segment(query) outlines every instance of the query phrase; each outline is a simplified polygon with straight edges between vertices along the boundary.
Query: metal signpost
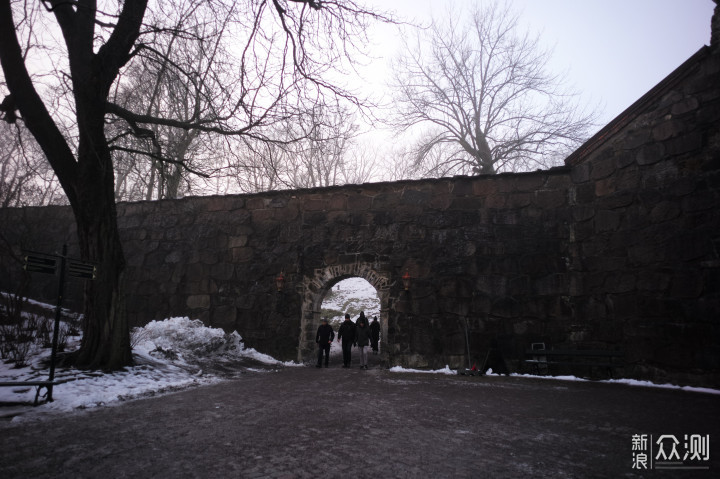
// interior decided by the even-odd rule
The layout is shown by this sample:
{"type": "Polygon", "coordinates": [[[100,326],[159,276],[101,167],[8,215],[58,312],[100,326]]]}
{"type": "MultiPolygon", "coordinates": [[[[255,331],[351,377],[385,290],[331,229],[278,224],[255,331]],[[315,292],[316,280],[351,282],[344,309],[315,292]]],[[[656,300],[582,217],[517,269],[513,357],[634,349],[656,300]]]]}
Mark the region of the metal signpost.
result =
{"type": "MultiPolygon", "coordinates": [[[[67,245],[63,245],[62,255],[55,255],[28,251],[24,251],[24,271],[35,272],[55,275],[60,262],[60,273],[53,335],[49,377],[47,384],[47,400],[52,402],[53,385],[61,315],[61,308],[64,291],[64,284],[66,275],[88,280],[95,280],[97,276],[97,270],[95,264],[67,258],[67,245]]],[[[38,386],[38,395],[41,386],[38,386]]]]}

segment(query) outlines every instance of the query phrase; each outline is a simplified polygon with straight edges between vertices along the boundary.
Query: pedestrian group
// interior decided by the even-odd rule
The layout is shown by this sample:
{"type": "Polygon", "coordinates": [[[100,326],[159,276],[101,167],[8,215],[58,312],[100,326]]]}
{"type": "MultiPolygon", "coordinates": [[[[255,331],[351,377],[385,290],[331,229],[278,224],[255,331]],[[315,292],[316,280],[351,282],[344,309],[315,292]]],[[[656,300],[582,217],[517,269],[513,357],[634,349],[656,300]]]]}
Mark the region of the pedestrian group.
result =
{"type": "MultiPolygon", "coordinates": [[[[364,312],[361,312],[356,322],[352,321],[349,314],[345,314],[345,319],[338,328],[337,341],[342,344],[343,362],[343,368],[351,368],[352,346],[357,347],[359,351],[360,363],[360,368],[368,370],[368,352],[372,348],[373,354],[377,354],[380,334],[380,325],[376,316],[369,324],[364,312]]],[[[327,368],[329,364],[330,347],[335,337],[335,333],[332,327],[328,323],[327,318],[323,318],[316,335],[316,342],[319,348],[316,367],[321,368],[323,364],[327,368]]]]}

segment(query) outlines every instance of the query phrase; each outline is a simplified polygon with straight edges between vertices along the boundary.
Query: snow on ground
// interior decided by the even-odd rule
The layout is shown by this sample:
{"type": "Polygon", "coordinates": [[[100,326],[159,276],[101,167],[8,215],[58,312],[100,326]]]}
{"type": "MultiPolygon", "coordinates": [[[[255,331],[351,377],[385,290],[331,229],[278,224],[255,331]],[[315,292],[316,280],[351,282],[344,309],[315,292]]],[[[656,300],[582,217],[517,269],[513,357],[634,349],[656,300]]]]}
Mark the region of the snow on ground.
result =
{"type": "MultiPolygon", "coordinates": [[[[72,368],[57,368],[56,373],[57,384],[53,392],[54,401],[35,407],[30,406],[35,398],[35,386],[0,387],[0,418],[11,418],[15,421],[41,418],[49,415],[83,409],[118,404],[126,400],[156,395],[190,387],[215,383],[227,378],[236,377],[247,371],[272,371],[280,367],[303,366],[292,362],[282,363],[269,356],[245,347],[240,336],[235,332],[228,335],[219,329],[206,327],[200,321],[187,318],[172,318],[162,321],[155,321],[133,331],[132,337],[135,366],[127,368],[123,371],[105,374],[97,371],[83,371],[72,368]]],[[[50,350],[34,344],[26,367],[17,368],[0,360],[0,381],[47,380],[50,350]]],[[[655,384],[645,381],[618,379],[603,382],[635,386],[668,388],[694,392],[720,394],[720,390],[665,384],[655,384]]],[[[430,373],[450,375],[457,373],[448,367],[432,371],[402,368],[397,366],[388,370],[393,373],[430,373]]],[[[513,374],[512,377],[544,378],[555,380],[586,381],[577,377],[537,376],[513,374]]],[[[68,338],[68,351],[78,346],[80,336],[68,338]]],[[[487,376],[498,376],[489,369],[487,376]]],[[[339,349],[335,341],[332,349],[339,349]]]]}
{"type": "Polygon", "coordinates": [[[400,372],[407,373],[405,372],[416,373],[443,374],[450,375],[456,375],[457,371],[450,369],[448,365],[443,369],[433,370],[429,370],[407,369],[400,366],[396,366],[389,369],[390,372],[400,372]]]}
{"type": "MultiPolygon", "coordinates": [[[[251,348],[245,348],[241,338],[237,333],[226,334],[221,329],[205,327],[200,321],[187,318],[173,318],[162,321],[153,321],[143,328],[136,328],[132,335],[135,365],[123,371],[105,374],[95,371],[83,371],[72,368],[57,368],[55,379],[60,383],[53,388],[53,402],[44,403],[37,407],[27,406],[35,400],[36,388],[27,386],[11,387],[0,387],[0,402],[14,406],[0,408],[0,417],[12,417],[16,420],[61,412],[97,407],[200,385],[211,384],[240,374],[245,371],[270,371],[279,366],[299,366],[290,362],[282,363],[251,348]]],[[[50,350],[35,346],[29,355],[28,366],[16,369],[13,364],[0,363],[0,381],[16,381],[47,380],[50,350]]],[[[68,350],[72,350],[79,344],[80,336],[69,338],[68,350]]]]}

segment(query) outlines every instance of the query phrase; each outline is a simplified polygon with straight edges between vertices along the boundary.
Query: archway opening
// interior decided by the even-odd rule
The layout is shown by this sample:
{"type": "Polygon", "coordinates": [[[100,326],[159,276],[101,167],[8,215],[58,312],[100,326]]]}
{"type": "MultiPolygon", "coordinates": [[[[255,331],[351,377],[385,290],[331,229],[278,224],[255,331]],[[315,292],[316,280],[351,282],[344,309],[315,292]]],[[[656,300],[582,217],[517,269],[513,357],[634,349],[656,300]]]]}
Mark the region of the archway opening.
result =
{"type": "MultiPolygon", "coordinates": [[[[303,295],[302,318],[297,360],[304,363],[317,362],[318,345],[315,343],[316,333],[321,324],[324,308],[329,322],[335,320],[334,330],[337,335],[338,320],[343,320],[346,312],[351,315],[351,320],[355,322],[360,311],[364,311],[370,322],[377,315],[380,328],[380,335],[377,355],[370,354],[377,365],[387,365],[391,354],[387,341],[390,309],[389,283],[387,272],[374,270],[373,265],[358,262],[315,269],[313,275],[303,278],[303,295]],[[349,283],[340,283],[349,279],[353,280],[349,283]],[[359,288],[362,292],[356,295],[359,288]],[[329,303],[324,304],[326,297],[329,303]]],[[[359,355],[353,350],[353,362],[359,366],[359,355]]],[[[342,367],[342,360],[336,362],[342,367]]]]}
{"type": "MultiPolygon", "coordinates": [[[[373,319],[377,319],[379,328],[381,304],[379,296],[375,288],[365,279],[358,277],[352,277],[340,281],[329,288],[322,302],[321,309],[321,317],[326,318],[336,334],[336,339],[331,346],[331,358],[335,364],[342,363],[342,355],[341,346],[337,341],[337,333],[345,318],[345,314],[349,314],[353,323],[356,323],[362,311],[367,319],[369,327],[373,319]]],[[[380,353],[380,341],[378,341],[377,351],[369,350],[369,364],[379,363],[371,357],[376,356],[380,353]]],[[[353,361],[354,363],[358,352],[353,350],[353,361]]],[[[381,330],[378,335],[382,336],[381,330]]]]}

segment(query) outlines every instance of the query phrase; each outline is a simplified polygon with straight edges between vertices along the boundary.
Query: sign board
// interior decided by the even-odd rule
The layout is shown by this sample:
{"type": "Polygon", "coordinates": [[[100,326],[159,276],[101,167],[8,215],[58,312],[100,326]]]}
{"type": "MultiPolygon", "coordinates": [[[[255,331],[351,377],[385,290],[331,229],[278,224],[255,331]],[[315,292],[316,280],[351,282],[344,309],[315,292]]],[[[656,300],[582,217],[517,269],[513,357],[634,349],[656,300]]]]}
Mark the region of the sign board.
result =
{"type": "Polygon", "coordinates": [[[57,269],[57,258],[26,254],[24,257],[24,261],[23,270],[30,272],[36,272],[50,274],[55,274],[57,269]]]}
{"type": "Polygon", "coordinates": [[[68,266],[67,272],[69,276],[85,279],[95,280],[97,277],[97,270],[94,264],[74,260],[70,260],[68,266]]]}

